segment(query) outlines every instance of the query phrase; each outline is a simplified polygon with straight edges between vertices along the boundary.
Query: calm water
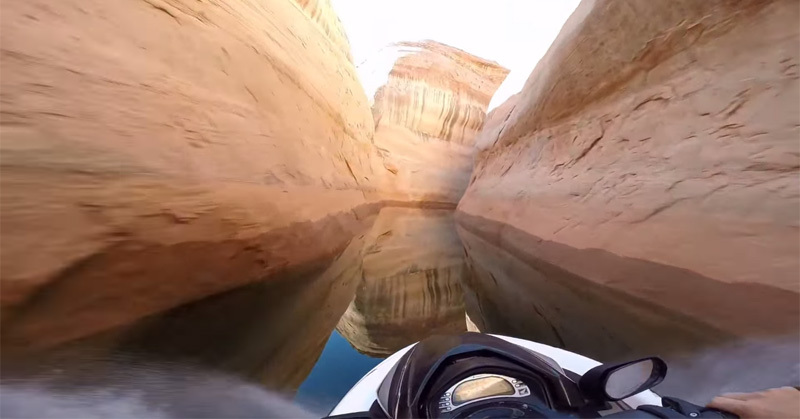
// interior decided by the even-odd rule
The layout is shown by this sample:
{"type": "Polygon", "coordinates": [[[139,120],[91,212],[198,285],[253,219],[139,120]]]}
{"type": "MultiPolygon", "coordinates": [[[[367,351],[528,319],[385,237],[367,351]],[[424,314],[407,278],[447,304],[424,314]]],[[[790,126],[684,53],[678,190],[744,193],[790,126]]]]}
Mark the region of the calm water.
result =
{"type": "Polygon", "coordinates": [[[112,407],[113,416],[157,416],[160,411],[186,416],[236,416],[230,406],[237,406],[242,417],[257,411],[265,388],[317,414],[326,414],[360,377],[392,352],[433,334],[459,333],[468,329],[517,336],[569,349],[603,361],[655,354],[668,358],[674,366],[663,389],[701,402],[723,390],[744,390],[798,383],[798,348],[795,336],[742,343],[715,329],[604,288],[551,265],[520,258],[473,230],[456,225],[451,211],[384,208],[376,218],[370,232],[353,239],[347,249],[324,267],[290,278],[251,285],[144,318],[134,324],[63,345],[38,348],[3,348],[3,397],[8,397],[8,386],[57,393],[60,398],[78,394],[86,400],[128,400],[119,395],[136,394],[136,404],[112,407]],[[759,368],[745,371],[740,367],[743,357],[759,368]]]}
{"type": "Polygon", "coordinates": [[[350,345],[338,332],[334,331],[327,343],[319,359],[306,379],[300,386],[294,399],[298,404],[306,406],[315,411],[329,412],[347,392],[351,386],[357,383],[363,375],[381,362],[382,358],[361,354],[350,345]]]}

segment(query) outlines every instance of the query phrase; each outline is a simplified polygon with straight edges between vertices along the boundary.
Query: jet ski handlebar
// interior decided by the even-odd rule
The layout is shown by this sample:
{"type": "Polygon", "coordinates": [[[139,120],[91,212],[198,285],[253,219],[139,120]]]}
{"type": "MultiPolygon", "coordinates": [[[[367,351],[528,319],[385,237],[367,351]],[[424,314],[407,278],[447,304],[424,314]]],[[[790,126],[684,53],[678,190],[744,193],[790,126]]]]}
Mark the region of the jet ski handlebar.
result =
{"type": "Polygon", "coordinates": [[[639,406],[636,410],[629,410],[611,414],[604,418],[691,418],[731,418],[736,419],[739,417],[732,413],[706,407],[696,405],[680,399],[671,397],[662,397],[662,406],[648,405],[639,406]]]}
{"type": "Polygon", "coordinates": [[[658,357],[650,357],[619,363],[606,363],[587,369],[592,363],[589,359],[571,354],[566,358],[562,350],[521,340],[469,332],[456,336],[434,336],[417,343],[400,356],[377,388],[377,397],[368,412],[352,412],[340,418],[448,418],[457,419],[513,417],[518,418],[590,418],[595,417],[630,418],[737,418],[733,414],[695,405],[686,401],[670,397],[660,397],[661,406],[652,405],[660,398],[648,391],[666,378],[667,364],[658,357]],[[550,355],[561,360],[557,363],[550,355]]]}

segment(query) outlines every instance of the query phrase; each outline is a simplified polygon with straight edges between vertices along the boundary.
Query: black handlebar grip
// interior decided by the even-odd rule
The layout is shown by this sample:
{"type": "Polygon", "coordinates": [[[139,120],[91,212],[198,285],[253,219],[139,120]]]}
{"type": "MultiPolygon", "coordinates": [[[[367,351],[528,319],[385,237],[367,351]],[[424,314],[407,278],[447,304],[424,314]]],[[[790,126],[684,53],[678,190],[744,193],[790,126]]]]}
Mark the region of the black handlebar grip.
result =
{"type": "Polygon", "coordinates": [[[729,412],[700,406],[675,397],[662,397],[662,405],[673,410],[678,412],[685,417],[694,418],[715,418],[719,419],[723,418],[728,419],[740,419],[737,415],[729,412]]]}
{"type": "Polygon", "coordinates": [[[708,408],[704,408],[701,413],[700,417],[704,418],[708,417],[709,418],[716,417],[728,419],[740,419],[738,415],[725,411],[716,409],[708,408]],[[708,413],[712,414],[716,416],[705,415],[708,413]]]}

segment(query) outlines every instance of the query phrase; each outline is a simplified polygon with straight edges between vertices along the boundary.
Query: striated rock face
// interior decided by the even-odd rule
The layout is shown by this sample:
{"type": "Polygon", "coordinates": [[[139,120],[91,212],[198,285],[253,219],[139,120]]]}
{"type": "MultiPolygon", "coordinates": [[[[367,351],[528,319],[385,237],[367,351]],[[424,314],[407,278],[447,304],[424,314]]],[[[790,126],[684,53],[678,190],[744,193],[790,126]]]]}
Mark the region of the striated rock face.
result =
{"type": "MultiPolygon", "coordinates": [[[[484,60],[452,47],[432,41],[416,43],[401,43],[392,47],[396,58],[385,84],[378,88],[374,98],[373,111],[376,129],[375,143],[385,161],[399,170],[390,170],[382,176],[379,189],[390,194],[393,200],[429,200],[457,203],[466,186],[472,166],[473,143],[484,122],[486,110],[492,95],[509,72],[495,63],[484,60]]],[[[375,60],[386,61],[386,50],[375,60]]]]}
{"type": "Polygon", "coordinates": [[[472,141],[483,125],[487,107],[495,91],[505,78],[509,71],[495,63],[476,57],[456,48],[432,41],[400,43],[396,45],[400,53],[392,68],[386,85],[379,88],[375,95],[373,110],[377,127],[384,123],[394,124],[406,127],[424,138],[432,138],[465,145],[472,145],[472,141]]]}
{"type": "Polygon", "coordinates": [[[154,312],[250,282],[316,266],[341,251],[355,234],[365,229],[364,214],[377,209],[365,198],[374,161],[373,119],[347,54],[347,43],[327,1],[239,1],[219,3],[172,0],[109,3],[101,0],[48,2],[11,0],[3,3],[2,33],[0,144],[2,296],[4,342],[46,335],[52,343],[104,330],[154,312]]]}
{"type": "Polygon", "coordinates": [[[535,239],[525,248],[507,238],[504,228],[477,234],[490,235],[498,246],[665,310],[687,316],[727,335],[797,334],[800,316],[799,245],[800,101],[798,79],[800,60],[800,4],[794,1],[685,1],[663,2],[611,1],[582,2],[535,70],[500,129],[486,132],[489,148],[480,153],[470,185],[459,205],[459,222],[473,230],[483,223],[507,225],[535,239]]]}
{"type": "Polygon", "coordinates": [[[461,283],[466,270],[462,247],[454,228],[453,212],[448,210],[426,210],[407,208],[383,208],[366,240],[363,264],[363,278],[354,299],[337,325],[337,330],[360,352],[375,356],[386,356],[408,345],[433,334],[459,333],[465,330],[463,293],[461,283]]]}

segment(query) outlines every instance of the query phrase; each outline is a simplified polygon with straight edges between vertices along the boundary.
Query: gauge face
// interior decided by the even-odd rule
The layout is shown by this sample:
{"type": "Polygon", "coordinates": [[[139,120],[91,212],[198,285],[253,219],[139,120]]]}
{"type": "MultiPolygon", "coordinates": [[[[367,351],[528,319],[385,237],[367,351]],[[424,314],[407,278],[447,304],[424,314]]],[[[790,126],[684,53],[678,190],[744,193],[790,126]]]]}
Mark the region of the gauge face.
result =
{"type": "Polygon", "coordinates": [[[511,395],[515,394],[514,387],[506,380],[500,377],[492,376],[488,376],[464,382],[457,386],[453,392],[453,404],[457,405],[477,399],[494,396],[511,395]]]}

